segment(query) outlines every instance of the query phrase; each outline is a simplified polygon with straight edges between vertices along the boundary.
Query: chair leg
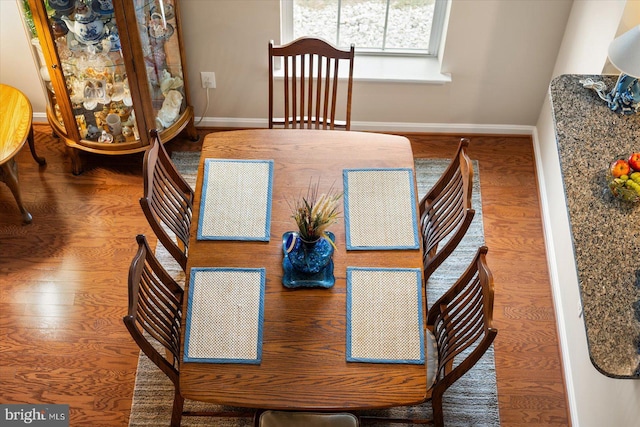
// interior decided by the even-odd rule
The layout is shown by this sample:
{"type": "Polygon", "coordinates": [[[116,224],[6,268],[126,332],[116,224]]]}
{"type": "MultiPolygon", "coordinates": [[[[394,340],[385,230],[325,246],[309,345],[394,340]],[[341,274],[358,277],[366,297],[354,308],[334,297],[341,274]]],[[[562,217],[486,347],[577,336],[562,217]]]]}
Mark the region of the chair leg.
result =
{"type": "Polygon", "coordinates": [[[435,427],[444,427],[444,423],[443,408],[442,406],[443,402],[443,396],[434,394],[431,401],[432,405],[433,419],[433,423],[435,427]]]}
{"type": "Polygon", "coordinates": [[[184,399],[179,393],[176,388],[174,396],[173,406],[170,427],[180,427],[183,410],[184,403],[184,399]]]}
{"type": "Polygon", "coordinates": [[[261,409],[260,409],[255,412],[253,420],[253,426],[255,427],[259,427],[260,423],[260,415],[265,411],[261,409]]]}

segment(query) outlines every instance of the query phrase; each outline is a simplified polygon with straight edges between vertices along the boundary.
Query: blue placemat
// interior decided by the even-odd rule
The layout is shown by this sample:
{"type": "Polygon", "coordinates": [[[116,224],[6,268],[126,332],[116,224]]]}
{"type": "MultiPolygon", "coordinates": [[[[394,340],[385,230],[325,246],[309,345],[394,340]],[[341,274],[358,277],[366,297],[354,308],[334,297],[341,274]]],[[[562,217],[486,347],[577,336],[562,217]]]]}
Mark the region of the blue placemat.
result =
{"type": "Polygon", "coordinates": [[[421,269],[388,268],[347,267],[347,361],[356,362],[425,364],[421,269]]]}
{"type": "Polygon", "coordinates": [[[415,188],[412,169],[406,168],[394,169],[347,169],[343,170],[344,188],[344,204],[346,235],[346,249],[353,250],[419,249],[419,243],[418,224],[416,206],[415,188]]]}
{"type": "Polygon", "coordinates": [[[186,320],[184,362],[217,363],[236,363],[259,364],[261,360],[264,308],[265,279],[266,275],[264,268],[191,268],[188,298],[188,310],[186,320]]]}
{"type": "Polygon", "coordinates": [[[273,160],[245,160],[211,159],[205,159],[203,185],[197,236],[197,240],[245,240],[268,241],[270,237],[270,230],[273,172],[273,160]]]}

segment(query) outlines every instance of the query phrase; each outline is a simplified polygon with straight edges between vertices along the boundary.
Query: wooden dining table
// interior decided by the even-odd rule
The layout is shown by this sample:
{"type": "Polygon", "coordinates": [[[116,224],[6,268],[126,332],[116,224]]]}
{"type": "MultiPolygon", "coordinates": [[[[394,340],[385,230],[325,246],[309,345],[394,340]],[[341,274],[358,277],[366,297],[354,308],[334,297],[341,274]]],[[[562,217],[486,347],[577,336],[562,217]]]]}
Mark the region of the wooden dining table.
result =
{"type": "MultiPolygon", "coordinates": [[[[282,234],[296,229],[290,205],[293,198],[306,194],[310,181],[318,182],[321,189],[343,191],[343,170],[353,168],[415,168],[409,139],[385,134],[320,130],[253,129],[249,130],[214,132],[205,136],[198,169],[187,265],[187,295],[191,269],[205,267],[265,268],[266,274],[262,345],[262,355],[260,364],[180,362],[180,389],[185,398],[227,405],[271,409],[322,410],[348,410],[389,407],[416,404],[424,401],[427,389],[425,364],[385,363],[355,363],[346,361],[346,270],[348,266],[363,266],[422,269],[422,249],[396,250],[347,250],[345,244],[345,223],[342,217],[329,230],[335,234],[336,248],[333,256],[335,285],[330,288],[308,288],[290,289],[282,286],[283,270],[282,234]],[[197,235],[202,194],[205,158],[273,160],[272,206],[269,241],[198,240],[197,235]]],[[[187,314],[189,301],[185,297],[183,312],[187,314]]],[[[186,326],[183,318],[182,339],[184,344],[186,326]]]]}

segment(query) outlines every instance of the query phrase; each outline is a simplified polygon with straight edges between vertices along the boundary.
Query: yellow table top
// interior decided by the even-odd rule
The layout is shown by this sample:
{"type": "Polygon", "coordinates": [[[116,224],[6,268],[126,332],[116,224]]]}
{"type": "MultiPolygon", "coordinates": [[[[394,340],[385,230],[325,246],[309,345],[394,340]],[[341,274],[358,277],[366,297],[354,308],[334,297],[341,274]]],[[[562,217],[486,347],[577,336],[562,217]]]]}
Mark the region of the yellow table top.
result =
{"type": "Polygon", "coordinates": [[[15,156],[20,150],[28,137],[32,122],[32,107],[30,102],[26,96],[20,91],[8,85],[0,84],[0,164],[4,163],[15,156]]]}

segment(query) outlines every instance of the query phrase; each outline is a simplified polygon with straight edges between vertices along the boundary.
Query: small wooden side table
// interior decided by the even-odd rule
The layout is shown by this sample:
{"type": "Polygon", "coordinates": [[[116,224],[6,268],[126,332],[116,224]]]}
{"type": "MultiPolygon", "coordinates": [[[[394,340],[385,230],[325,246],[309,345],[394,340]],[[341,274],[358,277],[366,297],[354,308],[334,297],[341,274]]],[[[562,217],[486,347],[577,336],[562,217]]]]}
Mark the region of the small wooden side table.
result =
{"type": "Polygon", "coordinates": [[[23,223],[28,224],[32,222],[32,216],[23,205],[18,184],[18,171],[15,157],[20,151],[26,141],[28,141],[32,156],[38,164],[43,165],[47,163],[43,157],[38,157],[35,151],[34,138],[32,123],[32,106],[27,97],[20,91],[8,85],[0,84],[0,181],[5,182],[11,191],[16,201],[22,215],[23,223]]]}

